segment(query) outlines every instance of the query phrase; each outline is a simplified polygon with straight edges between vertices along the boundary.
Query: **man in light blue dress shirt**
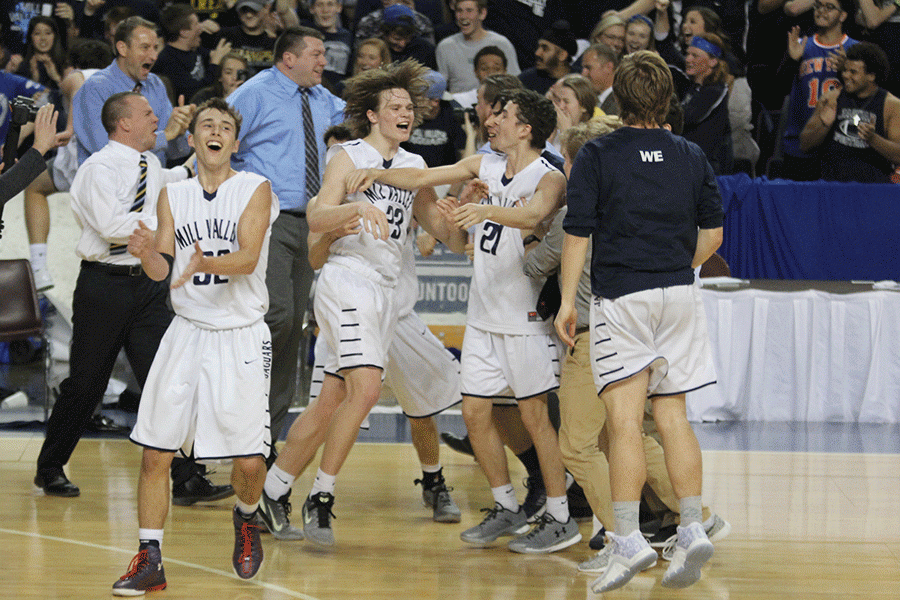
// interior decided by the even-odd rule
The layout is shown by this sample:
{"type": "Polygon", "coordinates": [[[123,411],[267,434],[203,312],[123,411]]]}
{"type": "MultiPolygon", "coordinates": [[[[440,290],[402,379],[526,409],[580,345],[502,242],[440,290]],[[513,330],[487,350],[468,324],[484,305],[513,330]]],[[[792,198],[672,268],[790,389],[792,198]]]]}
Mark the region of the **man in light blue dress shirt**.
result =
{"type": "Polygon", "coordinates": [[[330,127],[343,122],[344,102],[321,86],[322,74],[326,64],[323,36],[317,30],[301,27],[286,30],[277,40],[274,51],[275,65],[259,73],[235,90],[226,100],[240,112],[243,119],[239,150],[233,155],[232,164],[236,170],[247,170],[263,175],[271,181],[273,191],[279,199],[281,212],[272,227],[266,282],[271,303],[265,319],[272,334],[272,370],[269,401],[273,447],[280,434],[296,388],[297,369],[303,317],[307,305],[313,274],[307,255],[308,226],[305,218],[308,199],[318,191],[325,164],[324,131],[330,127]],[[304,121],[312,123],[314,131],[308,140],[304,121]],[[306,157],[307,146],[315,148],[315,156],[306,157]],[[308,102],[309,112],[304,120],[303,102],[308,102]]]}
{"type": "Polygon", "coordinates": [[[152,151],[164,166],[169,158],[173,159],[187,156],[189,152],[185,135],[193,110],[193,105],[172,107],[162,80],[150,71],[158,57],[156,25],[139,17],[135,16],[122,21],[116,29],[115,38],[116,59],[106,68],[96,73],[85,82],[75,95],[72,106],[74,130],[76,134],[79,166],[89,156],[108,144],[108,135],[100,125],[102,105],[113,94],[126,91],[135,91],[146,97],[154,112],[165,127],[156,132],[156,143],[152,151]]]}

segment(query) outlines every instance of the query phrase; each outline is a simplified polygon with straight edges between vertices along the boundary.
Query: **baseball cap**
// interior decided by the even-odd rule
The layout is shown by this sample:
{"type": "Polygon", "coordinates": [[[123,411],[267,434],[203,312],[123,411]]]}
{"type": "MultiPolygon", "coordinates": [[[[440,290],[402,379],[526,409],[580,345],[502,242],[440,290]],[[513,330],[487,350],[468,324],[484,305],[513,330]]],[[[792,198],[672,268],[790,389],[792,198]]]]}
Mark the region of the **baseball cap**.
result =
{"type": "Polygon", "coordinates": [[[424,75],[424,78],[430,85],[425,94],[428,99],[441,99],[443,96],[447,88],[447,82],[443,75],[436,71],[432,70],[424,75]]]}
{"type": "Polygon", "coordinates": [[[255,12],[259,12],[263,10],[269,3],[261,0],[238,0],[235,5],[235,10],[239,11],[242,7],[247,7],[251,9],[255,12]]]}
{"type": "Polygon", "coordinates": [[[412,9],[405,5],[401,4],[394,4],[387,7],[383,10],[383,16],[382,23],[387,26],[414,26],[414,17],[412,9]]]}

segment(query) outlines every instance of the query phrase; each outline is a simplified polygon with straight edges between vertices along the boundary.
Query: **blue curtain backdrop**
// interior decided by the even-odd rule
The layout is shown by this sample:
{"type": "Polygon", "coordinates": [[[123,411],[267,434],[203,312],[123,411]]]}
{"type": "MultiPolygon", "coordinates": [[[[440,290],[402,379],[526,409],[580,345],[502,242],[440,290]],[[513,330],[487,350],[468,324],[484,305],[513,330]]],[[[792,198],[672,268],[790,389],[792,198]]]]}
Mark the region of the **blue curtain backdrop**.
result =
{"type": "Polygon", "coordinates": [[[725,213],[724,240],[719,252],[727,261],[734,277],[753,279],[863,280],[900,280],[900,185],[817,182],[795,182],[763,178],[751,179],[746,174],[718,177],[725,213]]]}

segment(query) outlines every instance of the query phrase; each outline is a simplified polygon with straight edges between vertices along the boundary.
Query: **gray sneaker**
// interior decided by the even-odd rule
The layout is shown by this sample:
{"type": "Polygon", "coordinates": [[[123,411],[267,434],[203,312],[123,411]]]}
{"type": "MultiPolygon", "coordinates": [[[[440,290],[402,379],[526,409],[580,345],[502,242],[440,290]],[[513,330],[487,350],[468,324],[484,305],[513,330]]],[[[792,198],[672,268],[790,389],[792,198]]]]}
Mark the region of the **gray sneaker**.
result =
{"type": "MultiPolygon", "coordinates": [[[[602,574],[607,569],[614,546],[610,543],[605,545],[602,549],[589,559],[578,564],[577,568],[579,572],[597,574],[602,574]]],[[[644,570],[654,567],[658,563],[654,559],[653,563],[645,567],[644,570]]]]}
{"type": "MultiPolygon", "coordinates": [[[[731,524],[714,512],[710,518],[702,523],[703,527],[710,542],[716,542],[725,539],[730,534],[731,528],[731,524]]],[[[674,555],[678,537],[677,533],[669,538],[663,547],[661,555],[664,561],[671,561],[674,555]]]]}
{"type": "Polygon", "coordinates": [[[331,518],[334,517],[332,509],[335,500],[333,494],[321,492],[307,498],[303,505],[302,513],[303,529],[306,539],[320,545],[332,546],[336,543],[331,525],[331,518]]]}
{"type": "Polygon", "coordinates": [[[303,531],[292,526],[289,520],[292,508],[289,498],[292,490],[288,490],[286,494],[276,500],[270,497],[263,491],[258,510],[258,514],[265,527],[278,540],[304,540],[303,531]]]}
{"type": "Polygon", "coordinates": [[[461,540],[467,543],[484,546],[493,542],[499,537],[521,534],[527,532],[529,528],[526,519],[525,513],[522,506],[515,512],[509,510],[496,503],[493,508],[480,509],[488,514],[479,525],[466,530],[460,534],[461,540]]]}
{"type": "Polygon", "coordinates": [[[555,552],[571,546],[582,539],[577,523],[571,517],[564,523],[557,521],[552,515],[545,513],[539,517],[537,525],[531,531],[512,540],[508,545],[509,549],[514,552],[530,554],[549,553],[555,552]]]}
{"type": "MultiPolygon", "coordinates": [[[[453,488],[448,488],[445,484],[442,477],[437,484],[429,488],[423,488],[422,494],[424,505],[433,509],[433,519],[435,522],[448,523],[457,523],[461,521],[461,514],[460,510],[450,496],[449,491],[453,488]]],[[[422,480],[416,480],[417,483],[422,480]]]]}

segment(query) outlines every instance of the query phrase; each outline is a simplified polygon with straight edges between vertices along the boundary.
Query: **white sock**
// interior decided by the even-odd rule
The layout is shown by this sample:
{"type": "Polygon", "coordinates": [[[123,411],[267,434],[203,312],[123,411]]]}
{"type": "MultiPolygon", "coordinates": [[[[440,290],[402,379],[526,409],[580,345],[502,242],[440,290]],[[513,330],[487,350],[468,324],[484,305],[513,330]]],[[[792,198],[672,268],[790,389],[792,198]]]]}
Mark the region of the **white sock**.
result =
{"type": "Polygon", "coordinates": [[[319,468],[314,483],[309,495],[310,498],[321,492],[332,494],[334,494],[336,479],[336,475],[330,475],[324,472],[319,468]]]}
{"type": "Polygon", "coordinates": [[[46,269],[47,265],[47,243],[41,244],[30,244],[29,247],[31,259],[32,270],[46,269]]]}
{"type": "Polygon", "coordinates": [[[442,467],[440,463],[434,465],[429,465],[421,464],[421,468],[424,473],[438,473],[442,467]]]}
{"type": "Polygon", "coordinates": [[[279,499],[289,491],[296,477],[288,473],[274,464],[269,470],[267,474],[264,489],[265,493],[271,498],[276,500],[279,499]]]}
{"type": "Polygon", "coordinates": [[[235,505],[238,511],[243,518],[248,519],[253,516],[257,509],[260,501],[258,501],[252,504],[247,504],[243,502],[238,498],[235,503],[235,505]]]}
{"type": "Polygon", "coordinates": [[[592,537],[596,536],[600,531],[604,529],[604,526],[597,517],[595,514],[592,518],[592,537]]]}
{"type": "Polygon", "coordinates": [[[164,530],[162,529],[148,529],[140,528],[138,534],[139,532],[139,541],[141,542],[153,540],[157,541],[161,550],[163,538],[164,530]]]}
{"type": "Polygon", "coordinates": [[[616,519],[616,534],[620,536],[627,536],[634,532],[639,530],[639,514],[640,500],[635,501],[617,501],[612,502],[614,514],[616,519]]]}
{"type": "Polygon", "coordinates": [[[492,495],[496,503],[500,504],[504,508],[513,512],[518,512],[519,508],[519,504],[516,498],[514,489],[511,483],[495,488],[491,488],[492,495]]]}
{"type": "Polygon", "coordinates": [[[547,497],[546,504],[546,512],[552,516],[556,520],[561,523],[566,523],[569,519],[569,511],[568,507],[567,496],[558,497],[547,497]]]}

